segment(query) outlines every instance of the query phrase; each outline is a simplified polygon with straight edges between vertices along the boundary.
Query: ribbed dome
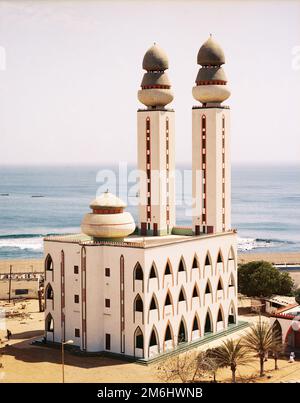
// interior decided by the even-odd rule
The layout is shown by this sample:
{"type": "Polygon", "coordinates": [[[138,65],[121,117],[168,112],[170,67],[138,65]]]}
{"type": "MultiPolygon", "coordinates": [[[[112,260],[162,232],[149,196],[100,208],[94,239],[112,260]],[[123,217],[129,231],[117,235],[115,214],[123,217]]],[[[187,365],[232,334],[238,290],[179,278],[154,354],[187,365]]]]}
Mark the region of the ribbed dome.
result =
{"type": "Polygon", "coordinates": [[[196,79],[196,83],[199,83],[205,81],[211,81],[222,82],[226,83],[227,79],[224,71],[221,67],[203,68],[204,67],[200,68],[196,79]]]}
{"type": "Polygon", "coordinates": [[[215,66],[224,64],[225,62],[225,57],[224,53],[222,49],[216,41],[210,36],[206,42],[202,45],[198,53],[197,59],[197,63],[200,65],[215,65],[215,66]]]}
{"type": "Polygon", "coordinates": [[[167,73],[163,72],[149,72],[145,73],[142,80],[141,87],[161,86],[171,86],[167,73]]]}
{"type": "Polygon", "coordinates": [[[166,54],[158,45],[154,44],[145,54],[143,60],[143,69],[147,70],[148,71],[163,71],[167,69],[168,69],[168,59],[166,54]]]}

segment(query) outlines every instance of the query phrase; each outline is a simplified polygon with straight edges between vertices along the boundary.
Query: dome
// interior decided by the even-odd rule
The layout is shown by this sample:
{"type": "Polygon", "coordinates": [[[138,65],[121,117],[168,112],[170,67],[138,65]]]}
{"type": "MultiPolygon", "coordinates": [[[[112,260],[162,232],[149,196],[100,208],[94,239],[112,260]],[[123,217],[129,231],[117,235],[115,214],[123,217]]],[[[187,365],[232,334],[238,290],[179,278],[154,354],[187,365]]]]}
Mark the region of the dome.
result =
{"type": "Polygon", "coordinates": [[[163,71],[167,69],[168,69],[168,59],[166,54],[158,45],[154,44],[145,54],[143,60],[143,65],[142,63],[143,69],[144,69],[148,71],[163,71]]]}
{"type": "Polygon", "coordinates": [[[153,88],[149,88],[151,89],[142,89],[138,91],[138,98],[141,103],[148,107],[164,107],[168,104],[171,103],[174,97],[172,92],[171,89],[153,88]]]}
{"type": "Polygon", "coordinates": [[[202,45],[198,53],[197,59],[197,63],[200,65],[211,65],[216,66],[221,65],[225,63],[225,57],[224,53],[222,49],[216,41],[210,36],[206,42],[202,45]]]}
{"type": "Polygon", "coordinates": [[[126,205],[122,200],[111,193],[107,191],[95,199],[90,203],[90,207],[93,209],[94,208],[108,207],[113,208],[124,208],[127,206],[126,205]]]}
{"type": "Polygon", "coordinates": [[[203,68],[200,68],[196,79],[196,83],[198,84],[202,82],[212,81],[221,82],[225,84],[227,80],[224,70],[220,67],[215,67],[207,68],[201,67],[203,68]]]}
{"type": "Polygon", "coordinates": [[[120,240],[134,232],[135,228],[134,220],[132,216],[129,212],[125,212],[124,209],[126,205],[122,200],[107,191],[90,203],[90,206],[93,211],[84,215],[81,225],[81,229],[84,234],[88,235],[97,240],[120,240]]]}
{"type": "Polygon", "coordinates": [[[164,86],[171,87],[171,86],[167,73],[163,72],[148,72],[144,74],[141,85],[142,88],[145,87],[164,86]]]}
{"type": "Polygon", "coordinates": [[[231,93],[227,85],[219,85],[213,84],[211,85],[198,85],[193,87],[192,92],[194,98],[204,104],[210,103],[211,104],[219,104],[228,99],[231,93]]]}

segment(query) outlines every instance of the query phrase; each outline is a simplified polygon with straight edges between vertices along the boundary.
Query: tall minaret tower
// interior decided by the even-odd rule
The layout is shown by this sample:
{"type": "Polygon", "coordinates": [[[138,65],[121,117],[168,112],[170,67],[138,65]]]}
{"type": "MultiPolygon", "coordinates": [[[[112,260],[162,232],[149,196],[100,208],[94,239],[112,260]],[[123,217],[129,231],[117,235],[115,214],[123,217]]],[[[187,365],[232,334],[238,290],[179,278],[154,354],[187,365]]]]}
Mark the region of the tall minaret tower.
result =
{"type": "Polygon", "coordinates": [[[193,212],[193,229],[196,235],[201,232],[212,233],[219,233],[231,229],[231,176],[230,153],[230,111],[228,106],[221,105],[230,95],[225,74],[221,66],[226,62],[223,51],[210,35],[208,40],[202,45],[198,53],[197,62],[201,66],[196,79],[196,84],[193,88],[193,97],[203,105],[194,106],[192,112],[192,158],[194,207],[193,212]]]}
{"type": "Polygon", "coordinates": [[[171,233],[172,228],[175,224],[175,149],[174,126],[174,110],[165,108],[173,99],[170,82],[165,71],[168,67],[168,59],[164,51],[155,44],[146,52],[143,61],[143,69],[147,71],[142,78],[141,88],[138,92],[138,100],[148,108],[138,110],[137,114],[138,156],[138,167],[140,175],[139,227],[141,235],[165,235],[171,233]]]}

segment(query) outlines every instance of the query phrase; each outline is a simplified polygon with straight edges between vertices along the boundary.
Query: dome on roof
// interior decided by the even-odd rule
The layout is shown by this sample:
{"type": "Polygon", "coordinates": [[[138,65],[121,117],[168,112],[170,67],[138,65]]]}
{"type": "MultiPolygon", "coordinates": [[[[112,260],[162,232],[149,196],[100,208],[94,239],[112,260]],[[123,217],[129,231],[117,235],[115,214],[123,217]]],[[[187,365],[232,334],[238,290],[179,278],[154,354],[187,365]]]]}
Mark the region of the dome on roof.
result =
{"type": "Polygon", "coordinates": [[[144,70],[151,71],[163,71],[167,69],[168,69],[168,59],[166,54],[163,49],[161,49],[158,45],[154,44],[151,48],[148,49],[144,56],[142,65],[144,70]]]}
{"type": "Polygon", "coordinates": [[[125,203],[119,198],[111,193],[107,191],[100,196],[93,200],[90,204],[91,209],[92,208],[107,207],[126,208],[126,203],[125,203]]]}
{"type": "Polygon", "coordinates": [[[90,236],[96,240],[121,240],[135,231],[135,224],[132,215],[128,212],[124,211],[126,204],[120,199],[107,191],[90,203],[90,206],[93,211],[84,215],[81,225],[81,229],[83,233],[90,236]]]}
{"type": "Polygon", "coordinates": [[[202,45],[198,53],[197,59],[197,63],[200,65],[215,65],[215,66],[224,64],[225,62],[225,56],[223,51],[219,44],[210,36],[206,42],[202,45]]]}

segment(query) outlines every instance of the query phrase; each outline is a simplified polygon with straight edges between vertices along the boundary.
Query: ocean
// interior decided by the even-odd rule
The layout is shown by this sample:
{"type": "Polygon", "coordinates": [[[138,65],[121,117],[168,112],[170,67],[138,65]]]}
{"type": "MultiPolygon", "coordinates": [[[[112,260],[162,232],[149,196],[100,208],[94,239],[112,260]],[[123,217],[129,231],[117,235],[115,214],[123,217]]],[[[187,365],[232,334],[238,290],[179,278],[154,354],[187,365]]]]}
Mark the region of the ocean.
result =
{"type": "MultiPolygon", "coordinates": [[[[89,203],[98,194],[107,188],[126,200],[126,194],[130,195],[130,204],[127,209],[137,218],[137,207],[132,205],[136,199],[137,187],[134,183],[127,184],[125,180],[116,181],[113,173],[119,169],[115,166],[104,172],[102,166],[52,167],[2,167],[0,169],[0,259],[12,259],[39,258],[43,256],[43,237],[50,234],[61,234],[78,232],[83,214],[89,211],[89,203]],[[107,183],[103,183],[104,178],[107,183]]],[[[239,251],[261,252],[268,251],[287,252],[300,250],[300,166],[258,166],[232,165],[232,228],[237,228],[239,238],[238,245],[239,251]]],[[[183,177],[183,172],[189,168],[181,166],[176,180],[177,190],[177,225],[189,225],[191,221],[189,214],[189,204],[191,196],[191,176],[189,172],[183,177]],[[181,188],[185,190],[185,199],[182,203],[183,198],[181,188]]],[[[129,173],[132,167],[128,167],[129,173]]]]}

